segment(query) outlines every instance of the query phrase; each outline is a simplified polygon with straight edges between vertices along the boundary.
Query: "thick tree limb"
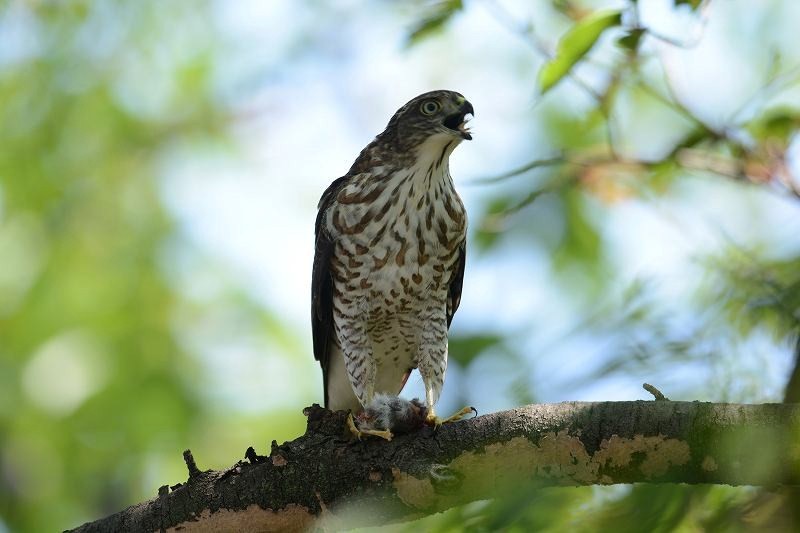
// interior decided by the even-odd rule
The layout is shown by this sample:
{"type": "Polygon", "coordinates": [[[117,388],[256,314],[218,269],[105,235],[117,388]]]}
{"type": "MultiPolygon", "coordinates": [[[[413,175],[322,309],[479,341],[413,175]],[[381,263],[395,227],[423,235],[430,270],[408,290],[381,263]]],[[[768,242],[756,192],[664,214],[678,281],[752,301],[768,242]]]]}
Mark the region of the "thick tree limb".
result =
{"type": "Polygon", "coordinates": [[[746,485],[800,485],[800,404],[745,405],[663,401],[536,404],[446,425],[435,432],[429,428],[387,442],[379,439],[351,442],[346,438],[344,413],[331,413],[314,405],[306,410],[309,425],[305,435],[279,446],[274,442],[269,458],[248,451],[249,463],[242,461],[227,471],[194,471],[187,482],[169,491],[163,486],[158,497],[74,530],[84,532],[177,530],[184,531],[274,531],[299,530],[322,523],[331,528],[409,520],[471,501],[496,497],[506,486],[535,485],[582,485],[645,482],[668,482],[746,485]]]}

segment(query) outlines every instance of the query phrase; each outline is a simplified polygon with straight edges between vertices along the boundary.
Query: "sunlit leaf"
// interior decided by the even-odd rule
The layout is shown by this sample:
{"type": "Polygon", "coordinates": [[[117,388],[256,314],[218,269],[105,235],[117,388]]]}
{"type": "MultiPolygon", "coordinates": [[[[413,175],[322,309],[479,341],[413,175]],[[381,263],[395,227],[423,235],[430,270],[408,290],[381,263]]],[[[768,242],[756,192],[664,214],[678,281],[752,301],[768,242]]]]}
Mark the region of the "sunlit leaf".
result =
{"type": "Polygon", "coordinates": [[[474,234],[473,242],[476,246],[476,251],[480,252],[484,252],[488,251],[496,245],[504,230],[506,214],[511,205],[511,198],[499,197],[489,202],[485,213],[480,221],[474,234]]]}
{"type": "Polygon", "coordinates": [[[783,108],[775,109],[757,118],[748,125],[748,129],[758,140],[774,140],[783,142],[787,142],[791,136],[800,131],[800,109],[796,109],[784,107],[783,108]]]}
{"type": "Polygon", "coordinates": [[[539,89],[544,94],[560,81],[563,77],[567,75],[575,64],[582,59],[585,54],[589,52],[606,29],[619,25],[621,21],[621,11],[614,11],[598,12],[583,19],[566,32],[559,42],[555,57],[544,65],[539,73],[539,89]]]}
{"type": "MultiPolygon", "coordinates": [[[[97,2],[33,2],[0,11],[0,25],[32,32],[36,51],[19,53],[19,43],[3,39],[15,59],[0,69],[0,315],[0,431],[4,464],[0,482],[0,531],[61,531],[152,496],[159,484],[180,481],[185,474],[180,448],[190,442],[205,446],[207,467],[227,465],[231,454],[214,438],[206,439],[197,429],[228,435],[233,424],[229,415],[213,423],[205,390],[208,378],[195,352],[179,339],[176,317],[181,306],[213,307],[219,302],[190,303],[165,272],[172,263],[167,257],[181,237],[161,194],[164,160],[174,158],[173,140],[225,141],[231,113],[217,93],[213,50],[223,49],[207,3],[97,2]]],[[[248,309],[248,316],[258,317],[262,309],[248,309]]]]}
{"type": "Polygon", "coordinates": [[[566,227],[564,235],[557,251],[557,259],[560,264],[565,265],[572,262],[576,262],[585,265],[599,266],[603,249],[599,229],[596,224],[588,215],[585,197],[579,190],[573,188],[563,190],[562,197],[566,227]]]}
{"type": "Polygon", "coordinates": [[[617,40],[617,44],[622,47],[627,49],[632,52],[635,52],[638,48],[640,41],[646,32],[647,31],[641,28],[631,30],[617,40]]]}
{"type": "Polygon", "coordinates": [[[442,29],[445,24],[459,11],[463,8],[462,0],[444,0],[433,5],[424,17],[410,32],[408,39],[408,43],[412,45],[442,29]]]}
{"type": "Polygon", "coordinates": [[[702,296],[705,302],[721,302],[729,320],[744,332],[748,332],[757,327],[764,327],[778,339],[790,334],[800,328],[800,257],[792,257],[782,260],[756,262],[751,255],[736,249],[731,249],[725,254],[709,260],[709,267],[713,267],[718,274],[715,283],[708,286],[702,296]]]}
{"type": "Polygon", "coordinates": [[[503,336],[492,334],[479,334],[481,335],[461,336],[456,336],[449,339],[448,357],[456,361],[464,367],[468,366],[475,358],[488,349],[499,345],[503,343],[503,336]]]}
{"type": "Polygon", "coordinates": [[[702,3],[702,0],[674,0],[674,6],[688,5],[692,10],[696,10],[702,3]]]}
{"type": "Polygon", "coordinates": [[[703,128],[696,128],[691,131],[679,142],[673,147],[667,159],[672,158],[682,149],[693,148],[703,141],[710,140],[709,132],[703,128]]]}

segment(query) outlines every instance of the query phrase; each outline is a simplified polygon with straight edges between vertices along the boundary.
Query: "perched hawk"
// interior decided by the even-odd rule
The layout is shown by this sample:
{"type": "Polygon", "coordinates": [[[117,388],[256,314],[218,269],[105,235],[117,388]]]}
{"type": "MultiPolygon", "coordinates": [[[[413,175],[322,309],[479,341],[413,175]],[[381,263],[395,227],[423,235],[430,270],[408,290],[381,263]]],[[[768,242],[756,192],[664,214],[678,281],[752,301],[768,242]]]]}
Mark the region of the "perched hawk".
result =
{"type": "Polygon", "coordinates": [[[465,260],[466,213],[449,173],[449,156],[462,140],[472,138],[465,124],[465,116],[474,112],[471,104],[457,92],[442,90],[425,93],[411,100],[394,114],[384,131],[363,149],[346,175],[332,182],[320,199],[315,229],[316,237],[312,284],[312,318],[314,353],[323,371],[325,406],[330,409],[357,412],[368,406],[376,394],[398,395],[412,370],[418,368],[424,383],[428,423],[440,423],[433,409],[442,389],[447,363],[449,326],[460,302],[465,260]]]}

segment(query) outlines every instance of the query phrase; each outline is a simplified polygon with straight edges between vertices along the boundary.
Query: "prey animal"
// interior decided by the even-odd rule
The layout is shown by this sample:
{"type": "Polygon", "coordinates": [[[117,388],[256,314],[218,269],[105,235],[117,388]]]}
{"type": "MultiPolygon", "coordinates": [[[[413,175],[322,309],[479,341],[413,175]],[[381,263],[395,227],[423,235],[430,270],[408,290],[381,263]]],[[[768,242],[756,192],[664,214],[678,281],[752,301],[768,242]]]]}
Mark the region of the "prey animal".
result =
{"type": "MultiPolygon", "coordinates": [[[[425,422],[432,425],[459,418],[471,410],[465,409],[444,421],[437,416],[434,408],[443,387],[447,365],[449,326],[460,303],[465,264],[467,215],[449,172],[449,156],[462,140],[473,139],[465,123],[474,112],[473,107],[460,93],[440,89],[417,96],[398,110],[391,118],[385,130],[363,149],[347,173],[331,183],[320,199],[315,227],[315,253],[312,278],[312,320],[314,355],[322,367],[325,407],[334,410],[348,410],[355,414],[369,407],[377,395],[399,395],[413,369],[418,369],[425,387],[425,422]]],[[[362,431],[391,439],[390,427],[362,431]]],[[[351,430],[358,433],[350,418],[351,430]]]]}

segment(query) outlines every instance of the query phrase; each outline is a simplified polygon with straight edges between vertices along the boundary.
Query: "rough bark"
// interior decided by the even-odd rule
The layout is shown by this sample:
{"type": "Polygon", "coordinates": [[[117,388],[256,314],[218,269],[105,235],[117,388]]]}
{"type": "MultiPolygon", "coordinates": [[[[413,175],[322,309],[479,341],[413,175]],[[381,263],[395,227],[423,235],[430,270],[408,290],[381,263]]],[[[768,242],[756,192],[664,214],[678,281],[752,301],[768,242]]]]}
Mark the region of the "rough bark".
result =
{"type": "Polygon", "coordinates": [[[660,401],[634,402],[568,403],[531,405],[400,436],[389,442],[377,439],[351,442],[345,432],[345,413],[331,413],[315,405],[307,409],[308,425],[305,435],[279,446],[274,441],[269,457],[258,456],[250,449],[247,458],[225,471],[199,471],[188,451],[185,456],[191,477],[184,483],[161,489],[157,497],[73,530],[83,532],[132,531],[274,531],[301,530],[322,524],[329,529],[409,520],[471,501],[499,496],[506,487],[561,485],[582,485],[648,482],[768,485],[800,485],[800,404],[769,404],[755,405],[660,401]]]}

